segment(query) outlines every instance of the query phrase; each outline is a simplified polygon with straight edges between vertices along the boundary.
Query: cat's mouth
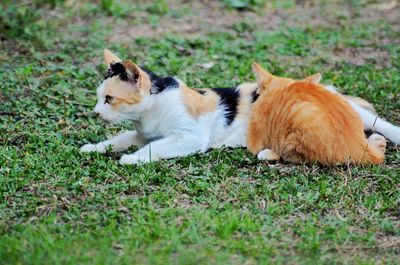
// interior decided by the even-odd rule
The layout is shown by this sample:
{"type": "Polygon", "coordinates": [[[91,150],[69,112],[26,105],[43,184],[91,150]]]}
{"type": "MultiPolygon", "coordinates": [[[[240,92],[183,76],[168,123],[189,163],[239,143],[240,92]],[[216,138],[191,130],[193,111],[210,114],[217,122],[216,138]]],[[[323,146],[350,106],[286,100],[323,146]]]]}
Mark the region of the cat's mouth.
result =
{"type": "Polygon", "coordinates": [[[102,122],[107,126],[112,126],[118,124],[122,122],[121,120],[111,120],[103,118],[101,118],[102,122]]]}
{"type": "Polygon", "coordinates": [[[97,114],[97,118],[99,118],[106,126],[110,126],[122,123],[124,121],[128,121],[126,120],[133,121],[139,121],[140,119],[140,117],[131,115],[133,116],[126,117],[122,115],[118,115],[117,117],[114,117],[111,119],[100,114],[97,114]]]}
{"type": "Polygon", "coordinates": [[[115,125],[113,124],[118,123],[114,120],[111,120],[106,118],[100,114],[97,114],[97,118],[99,118],[104,124],[108,126],[111,125],[115,125]]]}
{"type": "Polygon", "coordinates": [[[117,125],[123,123],[126,119],[120,117],[111,119],[108,119],[104,117],[99,116],[101,117],[99,117],[106,126],[110,126],[117,125]]]}
{"type": "Polygon", "coordinates": [[[115,122],[114,121],[110,121],[108,120],[102,119],[102,122],[107,126],[111,126],[115,124],[115,122]]]}

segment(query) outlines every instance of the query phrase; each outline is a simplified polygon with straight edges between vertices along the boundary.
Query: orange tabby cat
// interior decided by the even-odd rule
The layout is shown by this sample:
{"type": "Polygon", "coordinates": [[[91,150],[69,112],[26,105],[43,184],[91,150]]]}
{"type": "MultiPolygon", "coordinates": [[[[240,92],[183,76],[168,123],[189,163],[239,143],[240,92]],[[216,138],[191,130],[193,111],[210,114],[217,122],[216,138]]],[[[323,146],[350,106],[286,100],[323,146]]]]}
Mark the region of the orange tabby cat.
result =
{"type": "Polygon", "coordinates": [[[364,164],[379,164],[383,162],[386,145],[386,141],[383,136],[376,134],[371,135],[367,140],[364,133],[364,126],[359,116],[340,94],[334,93],[318,83],[321,77],[318,73],[301,81],[273,76],[257,64],[253,62],[253,70],[257,77],[259,98],[254,104],[250,120],[247,139],[248,143],[248,148],[252,153],[257,154],[259,159],[276,160],[282,158],[287,161],[297,163],[312,163],[317,162],[327,165],[341,163],[364,164]]]}

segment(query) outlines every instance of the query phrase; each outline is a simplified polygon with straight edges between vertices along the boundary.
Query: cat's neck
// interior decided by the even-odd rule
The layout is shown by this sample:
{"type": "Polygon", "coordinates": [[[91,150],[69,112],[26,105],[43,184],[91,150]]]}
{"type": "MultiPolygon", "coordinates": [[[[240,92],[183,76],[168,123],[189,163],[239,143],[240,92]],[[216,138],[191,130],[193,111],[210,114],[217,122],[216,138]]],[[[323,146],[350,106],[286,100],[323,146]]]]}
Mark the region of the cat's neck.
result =
{"type": "Polygon", "coordinates": [[[177,98],[179,94],[179,90],[177,89],[175,90],[165,91],[159,94],[151,95],[145,109],[141,112],[138,119],[133,121],[134,126],[137,131],[142,134],[151,135],[147,137],[152,137],[157,136],[164,133],[164,131],[171,127],[170,123],[174,120],[174,116],[176,116],[183,112],[179,107],[179,102],[177,98]]]}

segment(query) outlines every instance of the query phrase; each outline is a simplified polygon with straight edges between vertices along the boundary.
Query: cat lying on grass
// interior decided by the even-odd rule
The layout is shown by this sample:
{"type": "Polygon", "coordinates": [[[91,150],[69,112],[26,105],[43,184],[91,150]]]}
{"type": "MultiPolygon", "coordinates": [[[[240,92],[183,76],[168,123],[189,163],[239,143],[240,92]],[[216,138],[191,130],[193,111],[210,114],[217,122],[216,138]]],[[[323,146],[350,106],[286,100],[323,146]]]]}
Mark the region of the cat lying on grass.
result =
{"type": "Polygon", "coordinates": [[[181,81],[172,77],[161,77],[148,70],[139,67],[130,60],[123,61],[106,49],[104,53],[105,60],[109,67],[108,74],[97,90],[98,101],[94,110],[102,119],[112,123],[117,123],[124,120],[131,120],[136,130],[125,132],[109,140],[95,144],[88,144],[81,147],[81,152],[105,152],[109,147],[114,151],[123,151],[134,145],[139,146],[139,150],[132,154],[123,155],[120,160],[120,164],[132,164],[184,156],[197,152],[204,152],[211,148],[218,148],[225,145],[235,147],[246,146],[246,129],[256,87],[220,88],[201,90],[195,90],[188,87],[181,81]]]}
{"type": "Polygon", "coordinates": [[[325,165],[346,164],[378,164],[383,163],[386,144],[385,138],[378,134],[373,134],[366,140],[363,123],[360,117],[343,96],[318,84],[320,78],[319,74],[312,76],[301,81],[297,81],[289,78],[276,77],[257,64],[253,62],[253,70],[257,76],[259,97],[254,104],[250,118],[250,123],[248,129],[248,148],[252,153],[257,154],[259,159],[276,160],[282,159],[295,163],[320,163],[325,165]]]}
{"type": "MultiPolygon", "coordinates": [[[[104,50],[104,57],[109,69],[106,77],[97,89],[98,100],[94,110],[101,118],[111,123],[116,123],[126,120],[132,121],[136,130],[122,133],[111,139],[95,144],[87,144],[81,147],[81,152],[105,152],[109,149],[116,152],[124,151],[131,146],[139,146],[138,150],[132,154],[124,154],[120,160],[120,164],[134,164],[185,156],[198,152],[204,152],[211,148],[218,148],[223,146],[236,147],[246,147],[247,128],[253,103],[257,100],[257,84],[253,83],[243,84],[235,88],[191,89],[178,79],[173,77],[161,77],[146,69],[141,68],[129,60],[123,61],[108,50],[104,50]]],[[[400,129],[378,118],[374,128],[394,142],[400,145],[400,129]]],[[[362,118],[366,129],[371,129],[376,115],[357,104],[357,99],[349,98],[347,100],[362,118]]]]}

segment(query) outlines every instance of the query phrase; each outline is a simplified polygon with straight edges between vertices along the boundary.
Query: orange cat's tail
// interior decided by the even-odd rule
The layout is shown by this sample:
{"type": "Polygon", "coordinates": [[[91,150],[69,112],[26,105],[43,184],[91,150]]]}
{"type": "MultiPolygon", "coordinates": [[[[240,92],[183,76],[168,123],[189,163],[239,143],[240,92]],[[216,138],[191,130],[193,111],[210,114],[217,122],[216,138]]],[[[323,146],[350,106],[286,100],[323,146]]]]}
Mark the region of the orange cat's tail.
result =
{"type": "Polygon", "coordinates": [[[384,162],[386,145],[386,139],[382,136],[378,134],[372,134],[368,139],[367,148],[365,156],[366,156],[364,162],[370,164],[381,164],[384,162]]]}

